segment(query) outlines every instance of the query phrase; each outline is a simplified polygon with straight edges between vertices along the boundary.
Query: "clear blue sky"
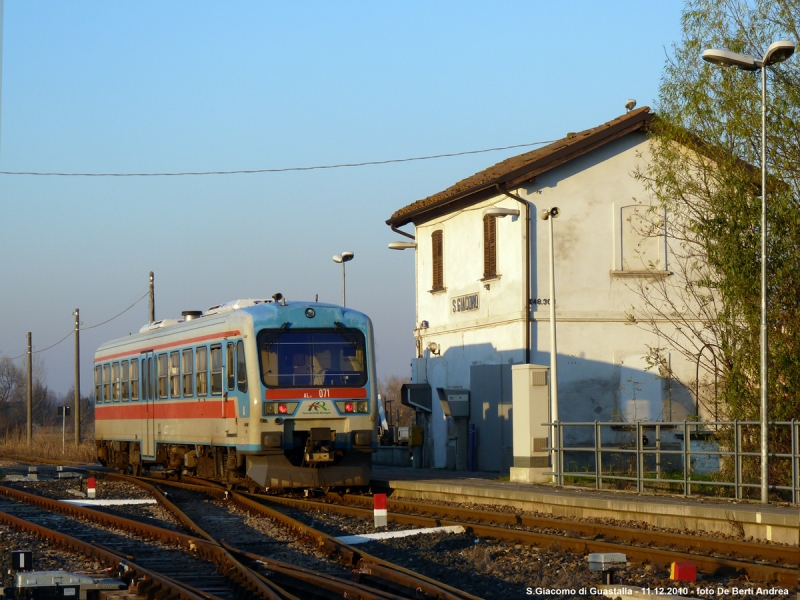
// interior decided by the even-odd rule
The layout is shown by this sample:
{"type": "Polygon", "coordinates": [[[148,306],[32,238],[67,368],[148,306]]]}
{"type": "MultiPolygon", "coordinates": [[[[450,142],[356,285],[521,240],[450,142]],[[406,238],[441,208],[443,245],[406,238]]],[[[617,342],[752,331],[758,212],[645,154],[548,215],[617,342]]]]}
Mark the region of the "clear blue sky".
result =
{"type": "MultiPolygon", "coordinates": [[[[0,171],[149,172],[276,168],[380,160],[452,152],[555,139],[621,115],[628,97],[653,107],[667,52],[680,37],[680,1],[478,2],[141,2],[5,0],[0,139],[0,171]]],[[[347,266],[347,304],[369,314],[375,322],[379,375],[407,375],[414,352],[414,254],[387,250],[387,243],[399,239],[383,222],[397,209],[522,150],[349,169],[267,174],[160,178],[63,178],[0,175],[0,303],[0,357],[25,353],[25,333],[32,330],[35,348],[46,348],[70,332],[76,306],[86,327],[110,318],[147,291],[149,270],[155,271],[157,319],[228,300],[282,293],[288,298],[340,302],[342,269],[330,257],[348,249],[356,256],[347,266]]],[[[122,317],[82,334],[82,391],[91,393],[91,363],[95,348],[104,341],[138,330],[148,320],[146,299],[122,317]]],[[[73,343],[70,339],[40,355],[51,388],[61,394],[73,385],[73,343]]]]}

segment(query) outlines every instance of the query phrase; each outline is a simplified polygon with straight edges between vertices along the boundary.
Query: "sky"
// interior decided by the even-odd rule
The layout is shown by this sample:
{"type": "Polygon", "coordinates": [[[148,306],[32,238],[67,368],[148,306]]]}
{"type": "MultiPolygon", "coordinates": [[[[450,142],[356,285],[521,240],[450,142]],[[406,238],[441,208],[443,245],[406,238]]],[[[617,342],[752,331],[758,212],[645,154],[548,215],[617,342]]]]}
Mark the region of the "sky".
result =
{"type": "MultiPolygon", "coordinates": [[[[0,124],[0,171],[95,173],[140,173],[276,169],[408,158],[554,140],[620,116],[628,98],[655,108],[665,60],[680,37],[681,1],[590,1],[346,2],[72,1],[4,0],[0,124]]],[[[341,266],[331,256],[352,250],[356,257],[346,265],[347,305],[369,314],[375,325],[378,376],[408,376],[414,352],[415,303],[413,251],[389,251],[387,243],[402,239],[384,223],[394,211],[530,147],[465,156],[350,168],[251,174],[168,177],[55,177],[0,174],[0,358],[24,355],[29,330],[49,388],[62,395],[74,385],[74,338],[47,349],[73,331],[75,307],[81,315],[81,390],[90,395],[93,354],[100,343],[135,332],[149,320],[147,298],[106,324],[147,292],[149,271],[155,271],[156,319],[179,317],[182,310],[201,310],[227,300],[283,294],[289,300],[341,301],[341,266]]]]}

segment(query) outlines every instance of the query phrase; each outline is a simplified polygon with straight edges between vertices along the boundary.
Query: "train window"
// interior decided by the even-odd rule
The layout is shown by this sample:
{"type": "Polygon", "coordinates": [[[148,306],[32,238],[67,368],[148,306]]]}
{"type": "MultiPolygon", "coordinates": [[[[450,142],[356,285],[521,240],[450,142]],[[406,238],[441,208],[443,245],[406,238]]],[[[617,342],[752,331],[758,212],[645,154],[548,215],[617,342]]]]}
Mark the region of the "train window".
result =
{"type": "Polygon", "coordinates": [[[120,363],[121,371],[121,399],[124,401],[128,401],[129,395],[129,361],[125,360],[120,363]]]}
{"type": "Polygon", "coordinates": [[[226,367],[227,389],[230,390],[234,390],[235,384],[235,368],[234,343],[228,343],[226,349],[226,367]]]}
{"type": "Polygon", "coordinates": [[[181,390],[180,383],[180,352],[175,352],[170,353],[170,393],[172,398],[180,397],[181,390]]]}
{"type": "Polygon", "coordinates": [[[112,400],[116,402],[120,400],[120,364],[116,362],[112,364],[112,400]]]}
{"type": "Polygon", "coordinates": [[[184,397],[191,397],[194,395],[193,384],[193,370],[192,349],[185,349],[182,353],[183,390],[184,397]]]}
{"type": "Polygon", "coordinates": [[[104,364],[103,367],[103,396],[104,402],[110,402],[111,398],[111,371],[110,364],[104,364]]]}
{"type": "Polygon", "coordinates": [[[156,381],[154,369],[154,357],[147,357],[147,370],[149,382],[148,393],[150,399],[153,400],[156,398],[156,381]]]}
{"type": "Polygon", "coordinates": [[[167,398],[169,389],[169,379],[168,358],[167,354],[160,354],[158,357],[158,398],[167,398]]]}
{"type": "Polygon", "coordinates": [[[240,392],[247,392],[248,388],[246,370],[246,364],[244,346],[243,341],[239,340],[237,343],[236,351],[237,357],[237,387],[240,392]]]}
{"type": "Polygon", "coordinates": [[[212,395],[221,395],[223,386],[222,375],[222,350],[221,345],[211,346],[211,391],[212,395]]]}
{"type": "Polygon", "coordinates": [[[95,399],[95,403],[99,403],[102,402],[102,392],[101,388],[102,380],[102,373],[101,371],[102,367],[98,365],[94,370],[95,399]]]}
{"type": "Polygon", "coordinates": [[[208,393],[208,378],[207,348],[204,346],[196,348],[196,360],[197,382],[197,396],[206,396],[208,393]]]}
{"type": "Polygon", "coordinates": [[[137,401],[139,398],[139,359],[132,359],[130,362],[130,399],[133,401],[137,401]]]}
{"type": "Polygon", "coordinates": [[[258,333],[257,344],[263,383],[269,387],[326,387],[330,386],[359,387],[367,383],[366,352],[365,335],[360,330],[341,327],[334,329],[295,330],[263,330],[258,333]]]}

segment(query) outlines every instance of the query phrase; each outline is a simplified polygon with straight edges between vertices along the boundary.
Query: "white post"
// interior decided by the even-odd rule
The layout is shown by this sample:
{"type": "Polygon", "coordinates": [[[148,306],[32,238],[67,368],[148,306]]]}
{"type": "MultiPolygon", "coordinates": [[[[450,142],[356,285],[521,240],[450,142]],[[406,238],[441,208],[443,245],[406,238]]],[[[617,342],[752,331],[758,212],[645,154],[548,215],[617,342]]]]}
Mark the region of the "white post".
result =
{"type": "Polygon", "coordinates": [[[767,504],[769,491],[768,480],[769,475],[768,462],[768,340],[767,319],[767,217],[766,182],[766,64],[762,64],[762,154],[761,235],[761,308],[760,371],[760,401],[761,439],[761,503],[767,504]]]}
{"type": "Polygon", "coordinates": [[[64,454],[65,450],[65,430],[66,410],[66,406],[62,407],[62,454],[64,454]]]}
{"type": "MultiPolygon", "coordinates": [[[[550,279],[549,283],[550,305],[550,333],[551,355],[551,419],[553,423],[557,422],[559,418],[558,409],[557,372],[557,349],[556,326],[556,305],[554,263],[554,227],[553,223],[555,215],[551,215],[549,219],[550,241],[550,279]]],[[[554,426],[553,442],[555,442],[555,428],[554,426]]]]}

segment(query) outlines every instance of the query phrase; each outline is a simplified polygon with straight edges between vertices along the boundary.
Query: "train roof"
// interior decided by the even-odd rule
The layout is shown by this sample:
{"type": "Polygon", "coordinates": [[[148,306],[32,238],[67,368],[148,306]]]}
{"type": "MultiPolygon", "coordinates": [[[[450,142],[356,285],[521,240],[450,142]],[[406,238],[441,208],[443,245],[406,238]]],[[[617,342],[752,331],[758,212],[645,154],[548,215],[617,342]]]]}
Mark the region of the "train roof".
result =
{"type": "Polygon", "coordinates": [[[146,324],[137,333],[105,342],[98,347],[96,355],[112,349],[140,345],[144,351],[148,346],[185,337],[189,333],[204,330],[222,334],[227,333],[230,326],[236,323],[251,323],[269,318],[270,314],[283,308],[288,308],[290,313],[295,313],[299,309],[310,307],[318,309],[342,309],[342,320],[357,325],[362,325],[370,319],[361,312],[333,304],[297,301],[289,302],[279,296],[279,300],[267,299],[241,299],[225,302],[211,307],[204,312],[186,311],[182,319],[166,319],[146,324]]]}

